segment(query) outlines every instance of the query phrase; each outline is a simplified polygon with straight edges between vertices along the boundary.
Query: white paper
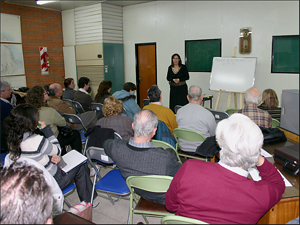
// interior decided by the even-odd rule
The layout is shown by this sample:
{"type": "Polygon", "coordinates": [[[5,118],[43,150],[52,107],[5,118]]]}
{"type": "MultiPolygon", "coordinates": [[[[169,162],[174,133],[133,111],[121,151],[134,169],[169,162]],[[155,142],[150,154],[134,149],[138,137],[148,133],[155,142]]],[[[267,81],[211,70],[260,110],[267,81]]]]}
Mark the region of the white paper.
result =
{"type": "MultiPolygon", "coordinates": [[[[258,172],[257,168],[249,168],[248,171],[250,174],[253,180],[258,181],[262,180],[261,179],[261,177],[259,175],[259,170],[258,172]]],[[[292,187],[292,185],[278,169],[277,169],[281,176],[283,177],[285,184],[286,187],[292,187]]]]}
{"type": "Polygon", "coordinates": [[[62,156],[63,160],[65,161],[67,165],[63,168],[61,169],[65,172],[68,172],[77,166],[87,161],[87,157],[75,150],[71,150],[71,151],[62,156]]]}
{"type": "Polygon", "coordinates": [[[273,157],[273,156],[263,149],[261,147],[261,155],[265,157],[265,158],[272,157],[273,157]]]}

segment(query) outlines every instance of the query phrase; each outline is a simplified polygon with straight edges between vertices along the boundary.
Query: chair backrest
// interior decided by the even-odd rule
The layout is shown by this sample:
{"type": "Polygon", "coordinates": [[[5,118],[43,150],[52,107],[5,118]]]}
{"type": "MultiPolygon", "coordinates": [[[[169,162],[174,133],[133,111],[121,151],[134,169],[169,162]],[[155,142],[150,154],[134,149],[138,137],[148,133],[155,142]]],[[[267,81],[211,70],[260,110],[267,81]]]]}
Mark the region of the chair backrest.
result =
{"type": "Polygon", "coordinates": [[[151,192],[158,193],[162,193],[167,192],[168,189],[173,178],[174,177],[169,176],[159,175],[150,175],[146,176],[131,176],[127,177],[126,181],[128,188],[130,191],[135,201],[137,201],[137,200],[132,189],[132,187],[151,192]]]}
{"type": "Polygon", "coordinates": [[[125,113],[128,117],[128,114],[125,108],[123,106],[122,113],[125,113]]]}
{"type": "Polygon", "coordinates": [[[225,112],[229,115],[230,115],[239,110],[241,109],[233,108],[229,108],[231,109],[227,109],[225,112]]]}
{"type": "Polygon", "coordinates": [[[78,102],[73,100],[72,103],[73,106],[77,113],[78,114],[84,113],[86,111],[83,109],[83,105],[82,107],[81,103],[78,102]]]}
{"type": "Polygon", "coordinates": [[[175,148],[171,145],[163,141],[152,139],[151,138],[151,142],[157,147],[162,147],[163,149],[170,148],[174,150],[176,154],[178,161],[178,162],[182,163],[182,162],[178,154],[178,153],[175,148]]]}
{"type": "Polygon", "coordinates": [[[115,132],[114,133],[114,139],[122,139],[122,137],[119,133],[115,132]]]}
{"type": "Polygon", "coordinates": [[[178,147],[180,147],[179,143],[178,138],[188,141],[193,142],[203,142],[206,138],[200,133],[196,131],[183,128],[176,128],[173,130],[173,134],[177,142],[176,146],[176,150],[178,151],[178,147]]]}
{"type": "Polygon", "coordinates": [[[175,215],[169,215],[164,217],[163,217],[161,221],[161,224],[208,224],[208,223],[195,219],[181,216],[175,215]]]}
{"type": "Polygon", "coordinates": [[[61,115],[65,118],[66,122],[68,122],[72,124],[81,124],[84,130],[86,131],[87,129],[83,123],[81,119],[78,115],[72,114],[63,113],[65,114],[61,115]]]}
{"type": "Polygon", "coordinates": [[[177,105],[174,107],[174,111],[176,115],[177,113],[177,111],[183,106],[179,105],[177,105]]]}
{"type": "Polygon", "coordinates": [[[91,105],[92,110],[95,111],[102,111],[103,104],[102,103],[98,103],[92,102],[91,105]]]}
{"type": "Polygon", "coordinates": [[[68,103],[74,108],[73,104],[71,99],[64,99],[62,100],[68,103]]]}
{"type": "Polygon", "coordinates": [[[150,99],[143,99],[142,103],[143,105],[143,107],[150,104],[150,99]]]}
{"type": "Polygon", "coordinates": [[[272,128],[277,128],[275,127],[280,126],[280,122],[276,119],[272,118],[272,128]]]}
{"type": "Polygon", "coordinates": [[[209,110],[214,116],[215,117],[215,121],[218,122],[229,117],[229,115],[225,112],[217,111],[213,110],[209,110]]]}

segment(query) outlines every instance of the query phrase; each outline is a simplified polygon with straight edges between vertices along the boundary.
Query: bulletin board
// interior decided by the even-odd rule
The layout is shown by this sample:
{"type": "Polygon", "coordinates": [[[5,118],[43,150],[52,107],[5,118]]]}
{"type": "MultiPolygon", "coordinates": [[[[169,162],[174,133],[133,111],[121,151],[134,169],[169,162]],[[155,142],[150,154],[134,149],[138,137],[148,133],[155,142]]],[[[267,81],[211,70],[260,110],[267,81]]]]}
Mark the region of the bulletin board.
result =
{"type": "Polygon", "coordinates": [[[286,35],[284,36],[273,36],[272,39],[272,54],[271,73],[299,73],[299,35],[286,35]]]}
{"type": "Polygon", "coordinates": [[[189,40],[185,41],[185,65],[186,65],[189,72],[211,72],[212,66],[212,62],[214,57],[221,57],[221,39],[204,39],[200,40],[189,40]]]}

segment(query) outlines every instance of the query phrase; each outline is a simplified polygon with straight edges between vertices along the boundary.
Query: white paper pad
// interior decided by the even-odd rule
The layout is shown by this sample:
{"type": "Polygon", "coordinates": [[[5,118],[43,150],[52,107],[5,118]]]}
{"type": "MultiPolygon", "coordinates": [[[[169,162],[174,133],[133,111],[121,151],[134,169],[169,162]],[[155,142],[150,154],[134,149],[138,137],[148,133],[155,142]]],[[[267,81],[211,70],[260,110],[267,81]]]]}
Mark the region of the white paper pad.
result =
{"type": "Polygon", "coordinates": [[[261,155],[265,157],[265,158],[272,157],[273,157],[273,156],[263,149],[261,147],[261,155]]]}
{"type": "Polygon", "coordinates": [[[65,161],[67,165],[61,169],[63,170],[63,171],[67,173],[68,172],[77,166],[82,164],[83,163],[87,161],[87,157],[75,150],[71,150],[71,151],[62,156],[63,160],[65,161]]]}
{"type": "MultiPolygon", "coordinates": [[[[249,168],[248,171],[250,174],[253,180],[257,181],[261,180],[261,177],[259,175],[259,170],[258,172],[257,168],[249,168]]],[[[285,184],[286,187],[292,187],[292,184],[285,178],[281,172],[277,169],[281,176],[283,177],[285,184]]]]}

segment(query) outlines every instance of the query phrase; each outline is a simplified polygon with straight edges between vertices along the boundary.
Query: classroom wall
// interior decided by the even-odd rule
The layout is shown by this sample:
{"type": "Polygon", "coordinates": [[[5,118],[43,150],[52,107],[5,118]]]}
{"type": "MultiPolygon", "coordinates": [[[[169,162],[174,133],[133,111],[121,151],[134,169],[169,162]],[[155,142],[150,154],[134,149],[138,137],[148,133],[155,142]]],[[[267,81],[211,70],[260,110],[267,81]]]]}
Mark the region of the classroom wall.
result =
{"type": "MultiPolygon", "coordinates": [[[[157,1],[153,2],[123,7],[124,62],[125,72],[125,82],[130,81],[134,82],[136,79],[135,64],[135,44],[142,43],[156,42],[157,46],[157,83],[162,91],[162,101],[164,106],[169,106],[169,86],[166,79],[167,69],[171,61],[171,56],[174,52],[179,53],[184,61],[185,53],[185,40],[209,39],[222,38],[222,57],[231,57],[234,53],[234,47],[239,45],[239,29],[243,27],[252,27],[253,31],[252,46],[252,53],[249,55],[240,55],[237,50],[237,57],[257,57],[258,61],[256,71],[256,80],[254,85],[261,90],[268,88],[275,89],[281,102],[281,94],[283,89],[299,89],[299,74],[271,74],[272,35],[299,35],[299,1],[293,1],[220,1],[157,1]]],[[[218,92],[209,90],[210,73],[202,72],[190,72],[190,80],[186,82],[189,85],[195,84],[200,86],[206,95],[213,94],[213,109],[217,101],[218,92]]],[[[228,94],[223,92],[219,105],[218,110],[223,111],[227,109],[228,94]]],[[[231,108],[235,107],[232,95],[231,108]]],[[[205,106],[210,106],[206,102],[205,106]]]]}
{"type": "Polygon", "coordinates": [[[45,84],[57,82],[63,85],[64,77],[63,41],[62,34],[62,25],[61,12],[59,11],[43,9],[38,8],[6,3],[1,2],[1,13],[20,15],[21,19],[22,44],[26,79],[27,87],[31,88],[36,85],[44,86],[45,84]],[[40,56],[39,47],[48,47],[48,53],[50,61],[50,70],[49,75],[41,75],[40,56]]]}

